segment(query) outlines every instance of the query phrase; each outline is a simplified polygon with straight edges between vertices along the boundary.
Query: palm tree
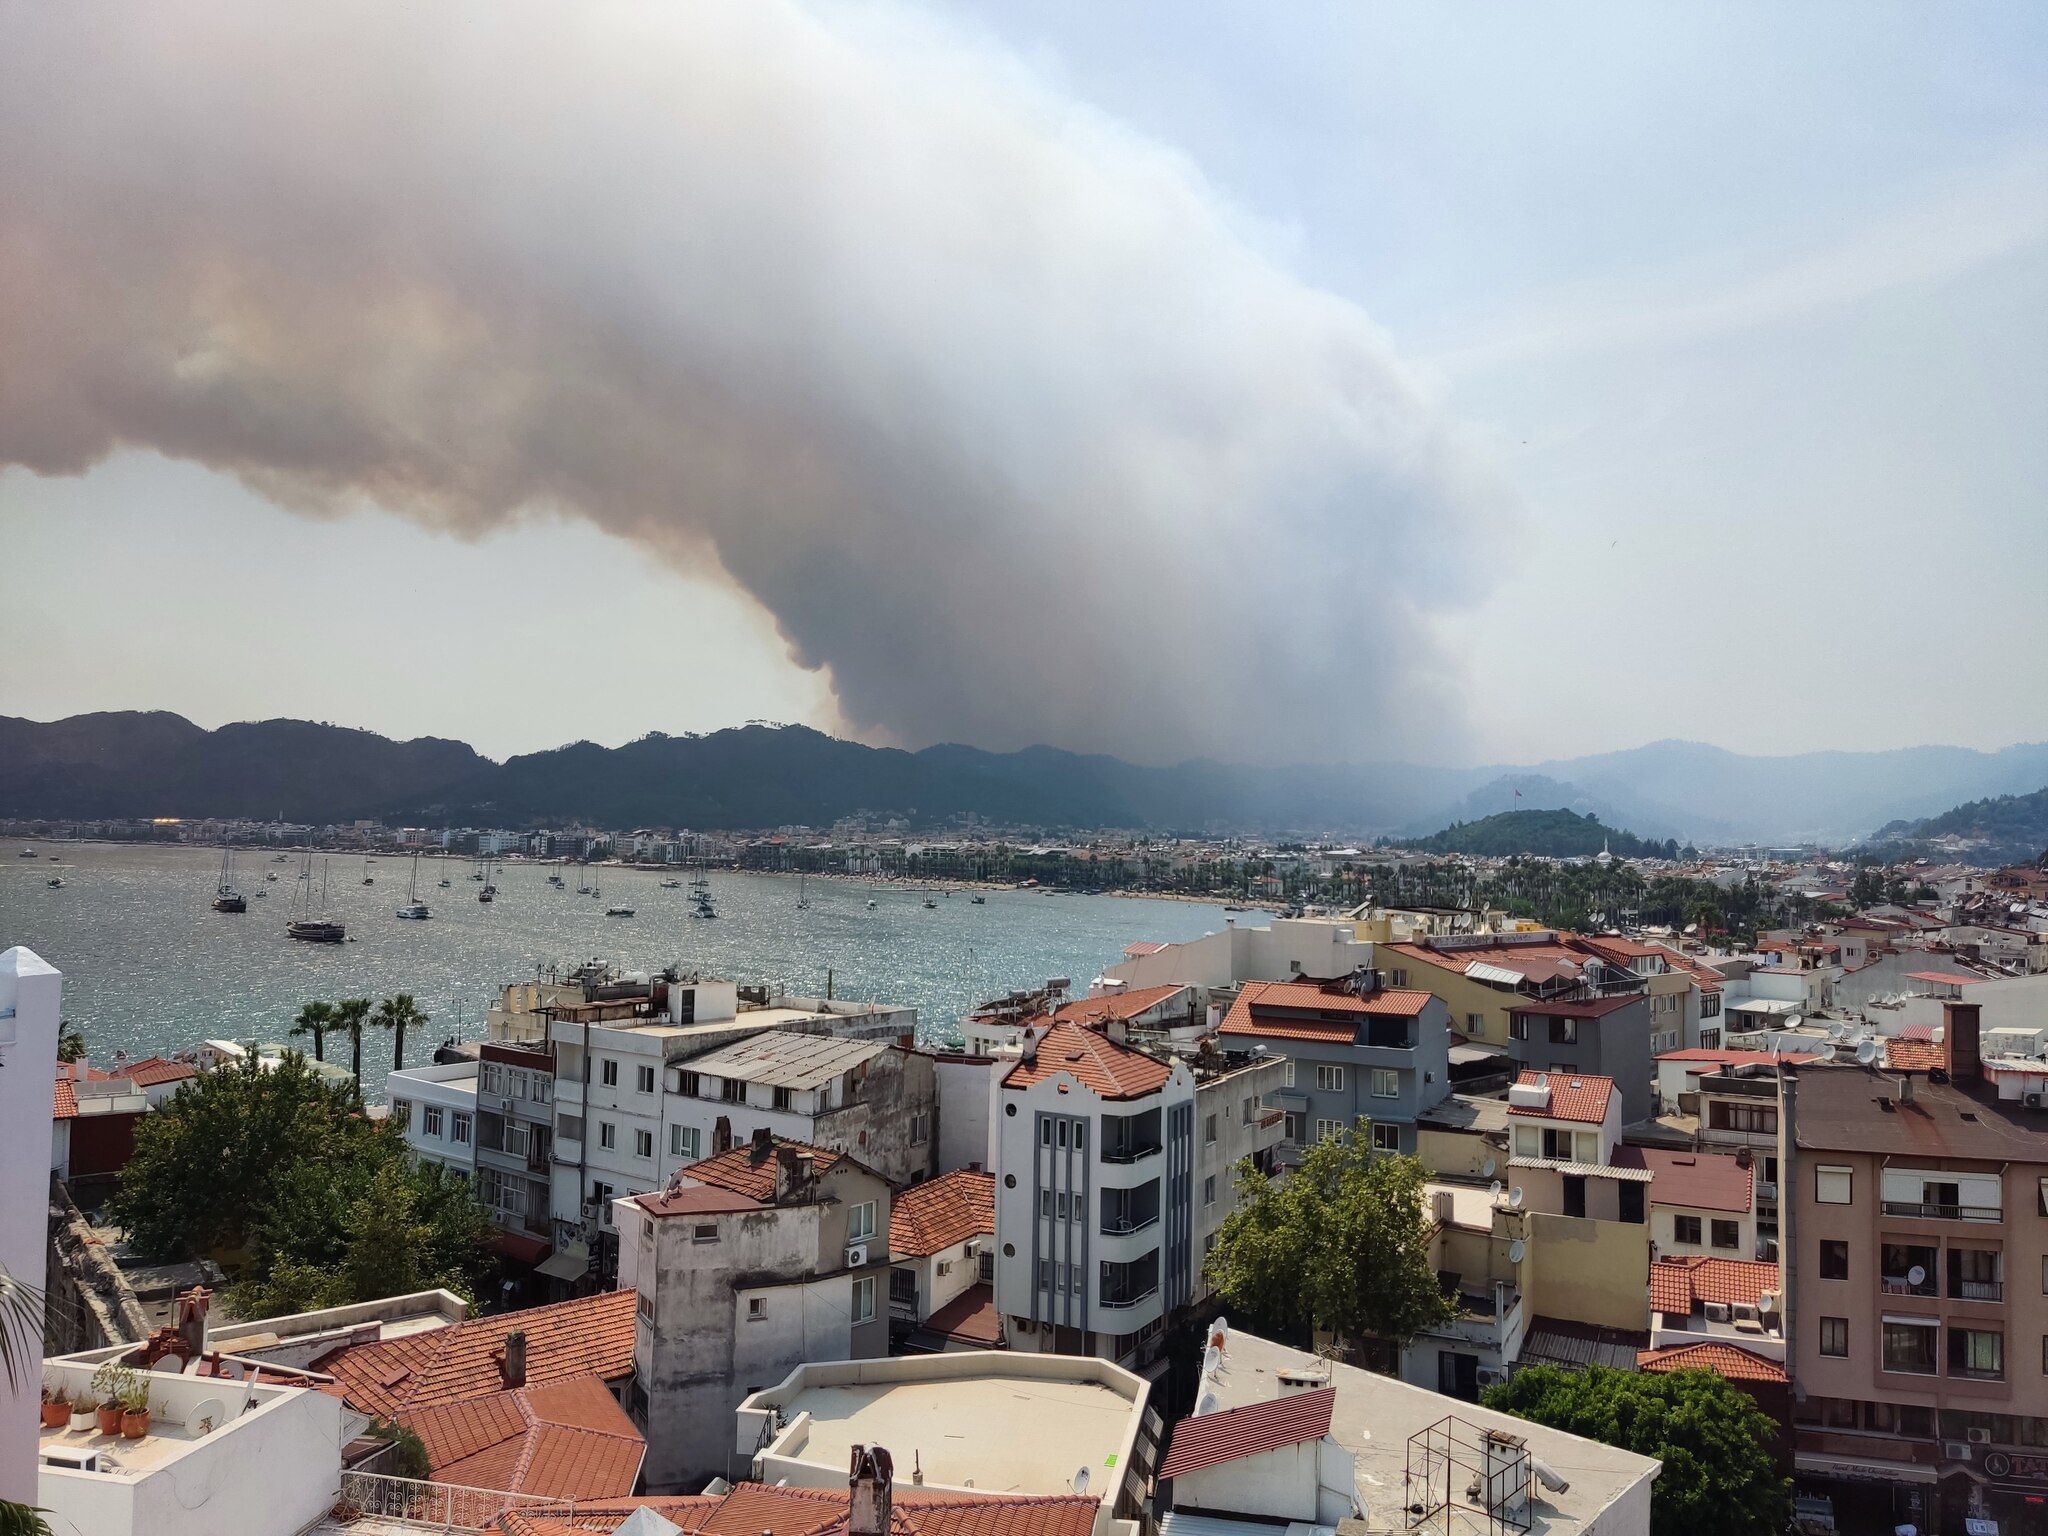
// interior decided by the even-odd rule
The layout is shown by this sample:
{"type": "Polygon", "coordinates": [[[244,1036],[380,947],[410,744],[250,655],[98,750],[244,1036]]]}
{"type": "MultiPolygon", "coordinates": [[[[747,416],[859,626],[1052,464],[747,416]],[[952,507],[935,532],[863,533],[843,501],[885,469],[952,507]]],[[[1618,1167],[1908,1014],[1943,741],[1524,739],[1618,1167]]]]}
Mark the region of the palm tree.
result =
{"type": "Polygon", "coordinates": [[[418,1009],[411,994],[401,993],[386,999],[379,1005],[373,1024],[394,1032],[394,1071],[403,1069],[403,1050],[406,1031],[410,1027],[425,1027],[431,1017],[418,1009]]]}
{"type": "MultiPolygon", "coordinates": [[[[40,1364],[43,1343],[44,1307],[42,1294],[0,1268],[0,1369],[12,1390],[31,1361],[40,1364]]],[[[52,1536],[38,1508],[9,1501],[0,1501],[0,1536],[52,1536]]]]}
{"type": "Polygon", "coordinates": [[[333,1004],[322,1001],[310,1001],[302,1006],[290,1031],[293,1036],[311,1036],[314,1044],[315,1060],[324,1062],[324,1036],[327,1030],[336,1026],[336,1010],[333,1004]]]}
{"type": "Polygon", "coordinates": [[[372,1005],[369,999],[359,997],[344,1000],[335,1007],[335,1028],[350,1035],[352,1057],[352,1072],[359,1086],[362,1067],[362,1039],[365,1026],[371,1012],[372,1005]]]}

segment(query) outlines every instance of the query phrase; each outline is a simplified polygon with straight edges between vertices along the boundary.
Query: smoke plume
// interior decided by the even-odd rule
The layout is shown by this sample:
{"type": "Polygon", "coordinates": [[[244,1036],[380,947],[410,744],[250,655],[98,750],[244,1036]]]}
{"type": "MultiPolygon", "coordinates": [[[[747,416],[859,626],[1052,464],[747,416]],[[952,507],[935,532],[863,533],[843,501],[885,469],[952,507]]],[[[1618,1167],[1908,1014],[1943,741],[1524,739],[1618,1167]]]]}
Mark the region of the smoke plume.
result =
{"type": "MultiPolygon", "coordinates": [[[[1472,548],[1508,516],[1500,489],[1358,307],[1299,281],[1185,159],[1054,90],[989,41],[901,9],[811,11],[775,0],[549,4],[199,4],[12,7],[0,43],[0,463],[76,475],[119,447],[141,447],[227,471],[294,512],[335,516],[370,503],[435,527],[478,536],[540,511],[585,518],[663,561],[735,582],[771,612],[798,663],[828,670],[845,725],[874,738],[1011,746],[1040,740],[1160,762],[1197,751],[1249,761],[1375,754],[1442,740],[1460,689],[1431,623],[1471,595],[1472,548]]],[[[535,572],[536,590],[602,592],[602,573],[535,572]]]]}

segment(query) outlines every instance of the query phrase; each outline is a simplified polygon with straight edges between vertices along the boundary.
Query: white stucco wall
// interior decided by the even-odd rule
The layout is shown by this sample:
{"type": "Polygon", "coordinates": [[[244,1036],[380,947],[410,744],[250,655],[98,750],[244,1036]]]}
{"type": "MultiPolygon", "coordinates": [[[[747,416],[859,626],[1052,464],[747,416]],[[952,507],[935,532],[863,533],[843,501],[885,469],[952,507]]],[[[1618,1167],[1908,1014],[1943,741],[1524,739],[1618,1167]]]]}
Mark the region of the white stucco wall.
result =
{"type": "Polygon", "coordinates": [[[938,1124],[938,1174],[942,1174],[977,1164],[985,1169],[993,1165],[994,1152],[990,1142],[990,1082],[1005,1064],[981,1059],[951,1060],[941,1057],[935,1059],[936,1116],[938,1124]]]}
{"type": "MultiPolygon", "coordinates": [[[[45,1158],[53,1150],[53,1089],[61,1012],[62,974],[31,950],[17,946],[0,955],[0,1171],[0,1267],[22,1284],[40,1287],[44,1278],[48,1196],[45,1158]]],[[[40,1378],[32,1363],[10,1387],[0,1375],[0,1499],[31,1504],[37,1501],[36,1451],[40,1378]]]]}

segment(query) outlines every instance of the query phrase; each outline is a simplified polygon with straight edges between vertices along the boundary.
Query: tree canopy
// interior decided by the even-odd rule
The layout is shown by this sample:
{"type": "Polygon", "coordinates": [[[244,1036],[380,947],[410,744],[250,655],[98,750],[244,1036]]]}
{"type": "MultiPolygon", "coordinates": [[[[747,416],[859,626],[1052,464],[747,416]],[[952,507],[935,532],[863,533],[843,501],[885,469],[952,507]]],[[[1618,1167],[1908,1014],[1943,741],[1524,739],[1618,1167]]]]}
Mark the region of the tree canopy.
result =
{"type": "Polygon", "coordinates": [[[1515,856],[1579,857],[1599,854],[1604,848],[1616,857],[1677,859],[1681,850],[1675,839],[1662,842],[1642,839],[1625,829],[1608,828],[1593,814],[1582,816],[1562,808],[1505,811],[1468,823],[1458,823],[1412,844],[1418,851],[1464,853],[1482,856],[1515,856]]]}
{"type": "Polygon", "coordinates": [[[1482,1395],[1485,1406],[1663,1461],[1663,1470],[1652,1489],[1652,1536],[1775,1536],[1788,1528],[1791,1515],[1791,1483],[1782,1473],[1770,1448],[1779,1426],[1744,1392],[1713,1372],[1694,1370],[1642,1374],[1596,1367],[1576,1371],[1552,1366],[1526,1367],[1482,1395]]]}
{"type": "Polygon", "coordinates": [[[1283,1331],[1321,1327],[1353,1341],[1372,1337],[1402,1345],[1424,1328],[1455,1316],[1455,1302],[1440,1289],[1431,1261],[1422,1165],[1414,1158],[1373,1152],[1364,1120],[1353,1129],[1309,1146],[1297,1171],[1277,1185],[1266,1180],[1248,1161],[1239,1167],[1240,1204],[1225,1220],[1204,1273],[1230,1308],[1283,1331]]]}
{"type": "Polygon", "coordinates": [[[298,1053],[288,1053],[272,1067],[247,1059],[199,1075],[138,1126],[136,1147],[113,1196],[112,1210],[139,1250],[163,1259],[217,1253],[240,1265],[235,1306],[246,1316],[260,1316],[376,1298],[441,1284],[468,1296],[490,1265],[490,1224],[463,1181],[411,1161],[400,1128],[362,1114],[352,1085],[328,1083],[298,1053]]]}

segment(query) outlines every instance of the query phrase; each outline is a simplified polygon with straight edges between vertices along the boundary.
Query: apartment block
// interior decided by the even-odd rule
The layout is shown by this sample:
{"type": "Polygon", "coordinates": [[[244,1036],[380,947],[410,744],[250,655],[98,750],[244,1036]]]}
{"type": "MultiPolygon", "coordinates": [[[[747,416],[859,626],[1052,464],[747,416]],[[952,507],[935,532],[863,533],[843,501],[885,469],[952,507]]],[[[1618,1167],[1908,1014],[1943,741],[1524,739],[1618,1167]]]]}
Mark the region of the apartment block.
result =
{"type": "Polygon", "coordinates": [[[550,1047],[509,1045],[486,1041],[479,1049],[476,1120],[476,1195],[506,1237],[507,1251],[525,1263],[540,1263],[548,1257],[553,1237],[551,1185],[552,1181],[554,1053],[550,1047]]]}

